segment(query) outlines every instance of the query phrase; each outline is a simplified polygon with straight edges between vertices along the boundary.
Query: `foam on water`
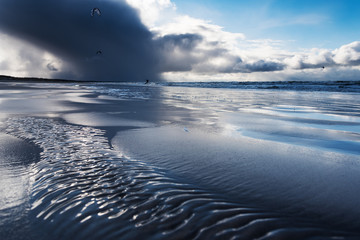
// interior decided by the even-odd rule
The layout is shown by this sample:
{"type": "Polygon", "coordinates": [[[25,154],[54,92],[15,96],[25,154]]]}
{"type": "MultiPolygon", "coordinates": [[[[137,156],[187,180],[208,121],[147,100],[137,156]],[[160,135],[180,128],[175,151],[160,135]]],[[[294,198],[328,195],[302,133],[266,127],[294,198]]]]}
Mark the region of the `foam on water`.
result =
{"type": "MultiPolygon", "coordinates": [[[[38,239],[137,239],[141,238],[152,239],[210,239],[325,239],[329,238],[348,239],[357,239],[357,235],[342,231],[336,231],[311,219],[296,217],[256,206],[240,199],[230,200],[215,193],[209,189],[203,188],[179,178],[163,169],[127,156],[111,148],[103,130],[90,127],[71,125],[57,119],[26,117],[13,117],[6,122],[7,133],[41,147],[40,161],[31,165],[30,174],[34,181],[31,187],[28,214],[30,228],[38,239]]],[[[24,237],[18,235],[18,240],[24,237]]]]}

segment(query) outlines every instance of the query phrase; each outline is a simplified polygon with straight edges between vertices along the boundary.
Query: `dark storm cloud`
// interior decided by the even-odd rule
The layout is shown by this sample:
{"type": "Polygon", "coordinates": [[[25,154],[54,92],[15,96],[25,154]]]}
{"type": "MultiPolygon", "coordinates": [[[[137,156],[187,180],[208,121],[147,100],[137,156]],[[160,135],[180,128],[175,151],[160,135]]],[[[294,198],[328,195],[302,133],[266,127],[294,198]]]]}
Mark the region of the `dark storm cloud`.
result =
{"type": "Polygon", "coordinates": [[[170,35],[166,35],[163,37],[158,39],[158,43],[160,47],[167,49],[174,50],[172,49],[178,48],[183,51],[190,51],[194,49],[203,39],[201,35],[195,34],[168,34],[170,35]]]}
{"type": "Polygon", "coordinates": [[[285,66],[284,64],[275,62],[261,60],[253,63],[247,63],[243,61],[241,57],[231,54],[230,51],[222,47],[220,42],[208,42],[204,37],[199,34],[171,34],[156,39],[155,44],[161,57],[159,58],[162,62],[160,66],[161,71],[167,72],[176,71],[191,71],[201,73],[239,73],[262,72],[283,70],[285,66]],[[213,63],[215,59],[220,59],[220,63],[213,63]]]}
{"type": "Polygon", "coordinates": [[[6,70],[10,67],[8,62],[6,61],[1,61],[0,64],[0,70],[6,70]]]}
{"type": "Polygon", "coordinates": [[[177,71],[191,71],[194,64],[195,64],[202,60],[195,54],[199,51],[195,49],[203,40],[202,36],[195,34],[169,34],[154,40],[155,45],[161,60],[159,66],[160,70],[164,72],[177,71]]]}
{"type": "Polygon", "coordinates": [[[53,72],[53,77],[88,80],[141,81],[147,78],[158,79],[158,69],[156,56],[151,33],[141,22],[136,11],[130,7],[123,1],[79,0],[0,0],[0,30],[8,34],[27,41],[59,57],[68,68],[57,71],[55,65],[47,65],[48,69],[53,72]],[[102,16],[91,16],[91,10],[95,7],[101,9],[102,16]],[[100,56],[96,54],[99,49],[102,53],[100,56]]]}
{"type": "Polygon", "coordinates": [[[244,63],[242,67],[235,67],[235,69],[237,69],[241,72],[262,72],[279,71],[284,69],[285,67],[285,65],[281,63],[270,61],[269,61],[260,60],[250,64],[249,63],[245,64],[244,63]]]}

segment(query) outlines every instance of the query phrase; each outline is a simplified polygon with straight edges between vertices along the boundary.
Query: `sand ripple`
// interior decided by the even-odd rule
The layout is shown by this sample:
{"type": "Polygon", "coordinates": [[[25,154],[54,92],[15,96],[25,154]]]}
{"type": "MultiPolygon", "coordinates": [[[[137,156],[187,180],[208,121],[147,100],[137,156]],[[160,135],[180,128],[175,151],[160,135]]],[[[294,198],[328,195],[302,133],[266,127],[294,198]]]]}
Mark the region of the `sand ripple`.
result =
{"type": "Polygon", "coordinates": [[[345,232],[338,232],[317,224],[310,220],[291,217],[244,204],[239,199],[235,201],[226,199],[210,191],[202,189],[173,177],[166,171],[123,155],[110,147],[104,131],[94,128],[66,124],[60,120],[27,117],[29,118],[12,118],[7,121],[7,133],[34,143],[42,149],[40,161],[32,165],[31,174],[34,180],[30,196],[31,208],[29,212],[32,228],[44,239],[256,239],[328,239],[334,237],[350,239],[351,235],[345,232]]]}

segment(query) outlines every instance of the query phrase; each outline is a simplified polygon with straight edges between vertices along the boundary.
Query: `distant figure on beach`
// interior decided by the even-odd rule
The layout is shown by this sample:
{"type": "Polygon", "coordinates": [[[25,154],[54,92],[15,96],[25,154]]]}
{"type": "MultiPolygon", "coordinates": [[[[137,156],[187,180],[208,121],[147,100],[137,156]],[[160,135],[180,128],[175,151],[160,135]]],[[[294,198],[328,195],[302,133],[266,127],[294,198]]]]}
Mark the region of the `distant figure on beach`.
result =
{"type": "Polygon", "coordinates": [[[92,17],[96,15],[101,16],[101,12],[99,8],[93,8],[91,11],[91,15],[92,17]]]}
{"type": "Polygon", "coordinates": [[[145,84],[148,84],[149,82],[149,80],[147,78],[145,84]]]}

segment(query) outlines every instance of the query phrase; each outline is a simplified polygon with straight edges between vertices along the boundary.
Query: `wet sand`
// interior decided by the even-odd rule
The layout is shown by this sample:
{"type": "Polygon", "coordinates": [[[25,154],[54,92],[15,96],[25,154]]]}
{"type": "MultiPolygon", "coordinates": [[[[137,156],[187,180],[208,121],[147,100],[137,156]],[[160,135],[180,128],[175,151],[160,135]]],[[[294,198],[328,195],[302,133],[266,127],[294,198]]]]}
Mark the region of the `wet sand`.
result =
{"type": "Polygon", "coordinates": [[[40,149],[24,141],[9,135],[1,133],[0,136],[0,204],[0,239],[17,239],[17,236],[21,235],[25,240],[31,231],[28,227],[29,225],[29,219],[26,217],[30,208],[29,204],[30,194],[32,182],[30,169],[32,164],[34,164],[39,161],[39,157],[40,149]]]}
{"type": "Polygon", "coordinates": [[[360,142],[359,95],[355,93],[307,92],[253,90],[205,89],[133,85],[74,83],[28,83],[2,82],[0,86],[1,152],[1,171],[6,174],[0,180],[11,184],[1,184],[0,192],[8,193],[0,202],[1,221],[5,227],[0,228],[0,237],[16,239],[132,239],[140,237],[150,239],[293,239],[325,239],[336,237],[343,239],[356,239],[360,236],[359,227],[360,142]],[[13,233],[5,229],[16,229],[20,221],[26,231],[13,233]],[[21,150],[12,156],[14,146],[21,150]],[[11,194],[6,188],[15,185],[11,194]]]}

